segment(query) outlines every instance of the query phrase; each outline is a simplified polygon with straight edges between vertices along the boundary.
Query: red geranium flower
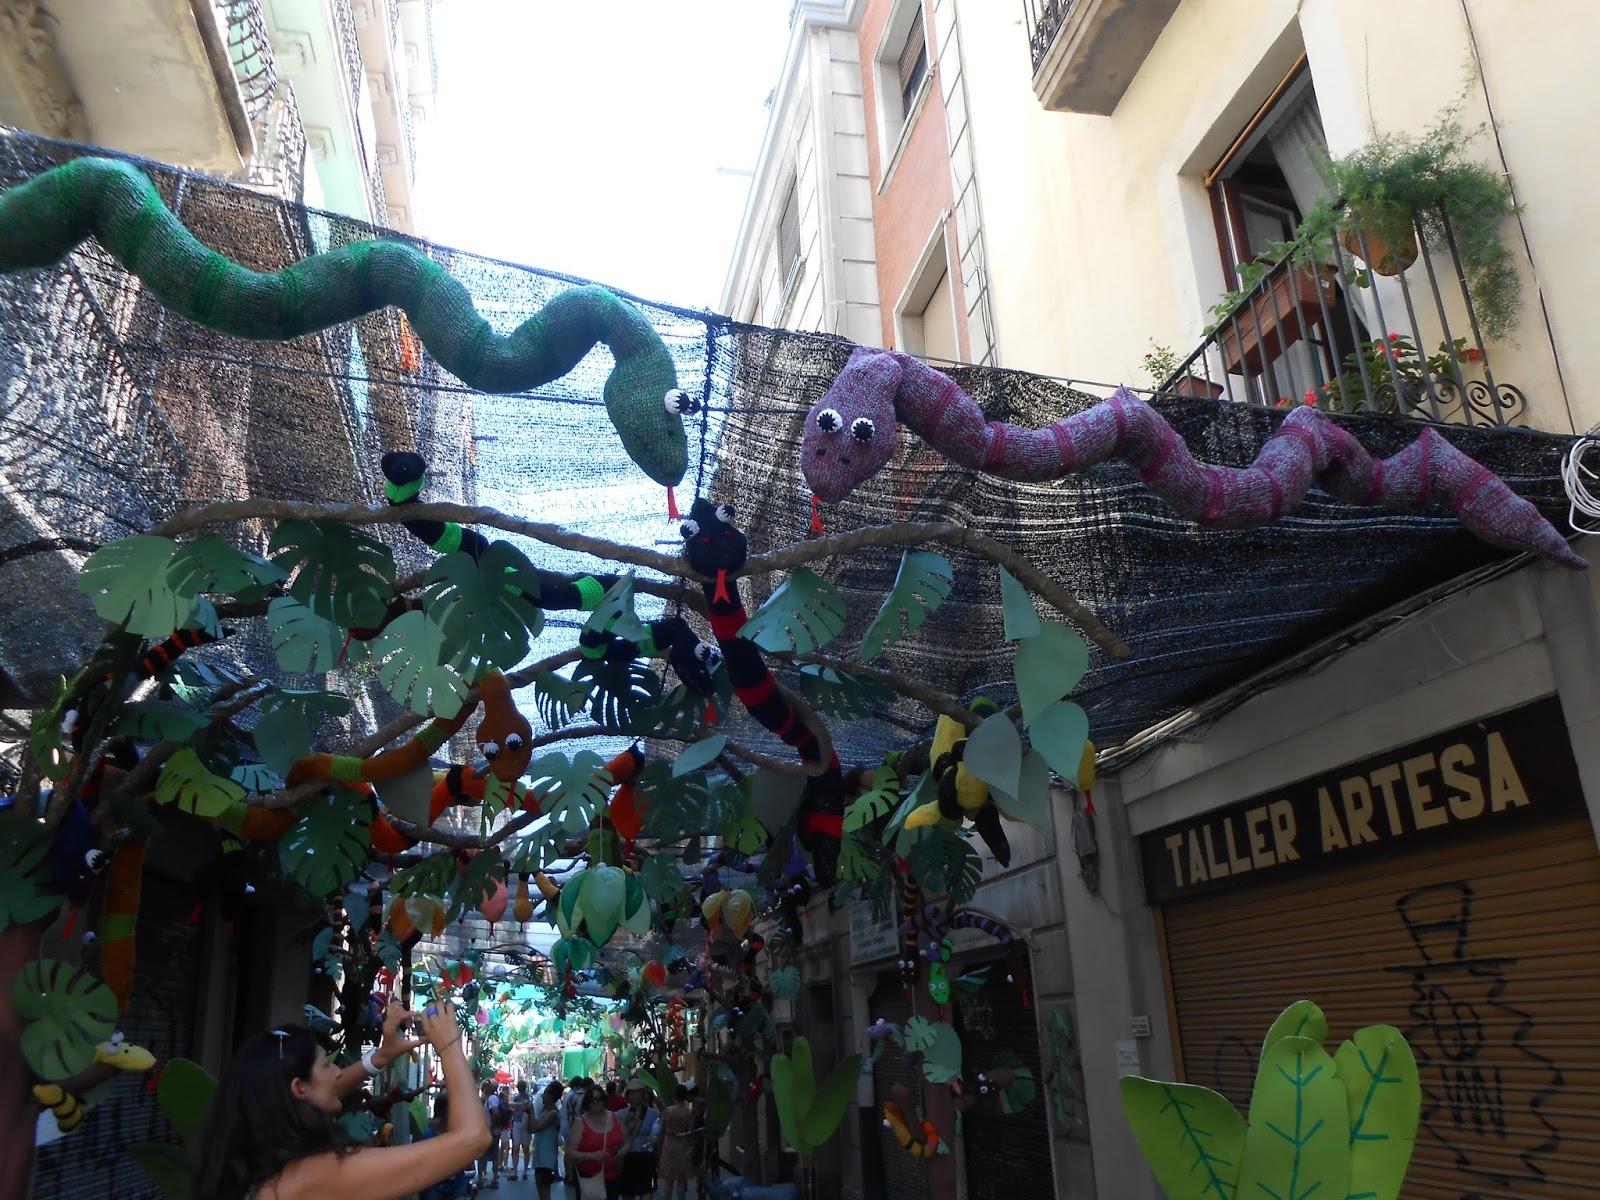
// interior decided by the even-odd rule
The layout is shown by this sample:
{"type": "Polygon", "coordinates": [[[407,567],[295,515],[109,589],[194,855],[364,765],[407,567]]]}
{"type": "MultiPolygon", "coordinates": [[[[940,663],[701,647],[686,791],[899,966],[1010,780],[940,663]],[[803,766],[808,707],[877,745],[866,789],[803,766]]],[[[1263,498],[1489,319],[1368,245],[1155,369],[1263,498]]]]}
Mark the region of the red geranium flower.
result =
{"type": "Polygon", "coordinates": [[[1317,396],[1314,388],[1307,388],[1302,398],[1303,404],[1315,406],[1317,402],[1317,396]]]}
{"type": "Polygon", "coordinates": [[[1462,353],[1462,357],[1466,362],[1475,363],[1482,361],[1483,357],[1483,353],[1479,347],[1468,347],[1462,353]]]}

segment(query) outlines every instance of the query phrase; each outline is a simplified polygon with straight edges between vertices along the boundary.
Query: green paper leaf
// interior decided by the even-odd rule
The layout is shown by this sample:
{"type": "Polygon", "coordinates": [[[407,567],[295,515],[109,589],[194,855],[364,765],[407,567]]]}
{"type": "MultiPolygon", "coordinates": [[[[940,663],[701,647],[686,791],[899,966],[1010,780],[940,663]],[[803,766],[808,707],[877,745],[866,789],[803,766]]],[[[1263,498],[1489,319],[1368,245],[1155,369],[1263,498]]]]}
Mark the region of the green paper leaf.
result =
{"type": "Polygon", "coordinates": [[[210,723],[205,715],[186,706],[158,700],[130,701],[123,705],[110,733],[116,735],[145,740],[188,741],[210,723]]]}
{"type": "Polygon", "coordinates": [[[429,571],[423,595],[427,617],[440,631],[444,662],[461,670],[470,662],[485,662],[510,672],[528,653],[531,638],[543,631],[544,615],[533,599],[541,593],[537,571],[524,555],[506,541],[491,542],[479,560],[461,550],[439,559],[429,571]]]}
{"type": "Polygon", "coordinates": [[[1009,641],[1019,641],[1037,636],[1041,630],[1041,622],[1030,595],[1024,587],[1003,566],[998,568],[1004,617],[1004,638],[1009,641]]]}
{"type": "Polygon", "coordinates": [[[292,520],[281,523],[273,535],[267,550],[275,565],[293,575],[288,594],[321,616],[347,629],[376,626],[382,622],[394,592],[395,566],[389,547],[354,526],[335,522],[311,522],[292,520]]]}
{"type": "Polygon", "coordinates": [[[672,766],[672,776],[680,777],[691,772],[700,770],[712,764],[727,745],[727,736],[720,734],[716,734],[688,746],[675,759],[672,766]]]}
{"type": "Polygon", "coordinates": [[[310,751],[316,727],[324,716],[338,717],[350,712],[351,702],[348,697],[335,693],[274,688],[267,692],[261,699],[262,714],[253,732],[258,753],[277,774],[287,776],[295,762],[310,751]]]}
{"type": "Polygon", "coordinates": [[[721,837],[727,847],[739,853],[752,854],[768,841],[768,829],[757,816],[752,805],[747,804],[733,810],[727,817],[720,830],[721,837]]]}
{"type": "Polygon", "coordinates": [[[882,845],[895,847],[896,852],[904,856],[921,837],[924,830],[906,831],[903,827],[911,812],[931,799],[934,787],[931,771],[925,771],[918,779],[916,784],[901,802],[884,829],[882,845]]]}
{"type": "Polygon", "coordinates": [[[12,991],[16,1014],[28,1023],[21,1036],[21,1051],[30,1068],[43,1081],[62,1081],[79,1073],[92,1062],[98,1044],[108,1039],[115,1027],[118,1014],[116,997],[106,985],[80,966],[43,958],[26,962],[16,976],[12,991]]]}
{"type": "Polygon", "coordinates": [[[772,652],[812,653],[827,645],[842,631],[846,616],[845,604],[833,585],[804,568],[797,568],[740,631],[740,635],[747,638],[763,649],[772,652]]]}
{"type": "Polygon", "coordinates": [[[732,1092],[726,1081],[718,1074],[713,1074],[707,1086],[707,1098],[704,1118],[708,1135],[715,1139],[720,1139],[730,1124],[734,1106],[732,1092]]]}
{"type": "Polygon", "coordinates": [[[372,653],[380,682],[397,701],[410,707],[413,712],[424,715],[431,713],[444,718],[455,717],[465,702],[470,689],[460,673],[442,661],[443,647],[439,628],[420,611],[410,611],[391,622],[373,642],[372,653]]]}
{"type": "Polygon", "coordinates": [[[905,1050],[912,1053],[921,1053],[933,1045],[937,1036],[933,1023],[920,1016],[912,1016],[902,1027],[899,1039],[905,1050]]]}
{"type": "Polygon", "coordinates": [[[896,578],[877,615],[863,636],[860,652],[861,662],[869,662],[903,637],[911,635],[946,601],[953,587],[953,571],[946,557],[933,552],[907,550],[903,554],[896,578]]]}
{"type": "Polygon", "coordinates": [[[645,660],[635,659],[600,658],[583,660],[574,667],[573,683],[587,686],[590,690],[588,705],[591,718],[609,732],[643,736],[649,733],[650,714],[661,699],[661,680],[645,660]]]}
{"type": "Polygon", "coordinates": [[[129,632],[151,640],[163,639],[187,623],[194,608],[193,598],[175,592],[168,583],[168,571],[177,546],[168,538],[143,535],[110,542],[89,556],[80,570],[77,589],[91,598],[98,615],[110,622],[125,623],[129,632]]]}
{"type": "Polygon", "coordinates": [[[1035,717],[1028,730],[1033,749],[1042,756],[1051,769],[1076,786],[1085,746],[1088,739],[1088,717],[1076,703],[1061,701],[1048,706],[1035,717]]]}
{"type": "Polygon", "coordinates": [[[584,632],[616,636],[635,643],[643,642],[649,631],[635,613],[635,577],[631,571],[622,575],[606,592],[597,606],[589,615],[584,626],[584,632]]]}
{"type": "Polygon", "coordinates": [[[869,825],[891,809],[900,799],[900,780],[898,774],[890,767],[880,767],[874,772],[871,779],[872,787],[852,802],[846,809],[843,820],[843,830],[847,833],[857,831],[869,825]]]}
{"type": "Polygon", "coordinates": [[[376,952],[383,965],[391,971],[397,971],[402,960],[403,949],[391,928],[385,927],[379,935],[376,941],[376,952]]]}
{"type": "Polygon", "coordinates": [[[842,878],[848,881],[870,882],[878,877],[882,869],[879,864],[872,859],[860,835],[848,834],[841,841],[838,869],[842,878]]]}
{"type": "Polygon", "coordinates": [[[180,810],[205,818],[215,818],[244,797],[244,789],[232,780],[211,773],[192,749],[184,748],[174,753],[162,766],[158,778],[155,795],[158,804],[175,804],[180,810]]]}
{"type": "Polygon", "coordinates": [[[774,1096],[784,1137],[801,1152],[808,1150],[801,1123],[815,1098],[815,1084],[809,1043],[805,1037],[797,1037],[789,1055],[775,1054],[771,1060],[771,1074],[774,1096]]]}
{"type": "Polygon", "coordinates": [[[664,904],[669,902],[683,890],[684,883],[675,859],[669,852],[658,852],[648,857],[640,866],[638,876],[641,885],[651,900],[664,904]]]}
{"type": "Polygon", "coordinates": [[[799,664],[797,678],[800,693],[820,716],[827,718],[846,719],[877,716],[896,699],[895,693],[888,686],[851,673],[809,663],[799,664]]]}
{"type": "Polygon", "coordinates": [[[1049,833],[1048,816],[1050,801],[1050,772],[1045,760],[1038,752],[1030,750],[1023,759],[1017,795],[1009,795],[997,789],[990,790],[997,811],[1010,820],[1024,821],[1045,833],[1049,833]]]}
{"type": "Polygon", "coordinates": [[[1303,999],[1290,1003],[1274,1021],[1264,1039],[1261,1054],[1265,1055],[1276,1043],[1286,1037],[1302,1037],[1321,1045],[1327,1041],[1329,1026],[1325,1014],[1314,1001],[1303,999]]]}
{"type": "Polygon", "coordinates": [[[312,800],[301,811],[300,817],[279,842],[279,860],[285,873],[315,895],[324,896],[349,884],[358,875],[368,856],[370,835],[367,823],[353,801],[343,796],[325,794],[312,800]]]}
{"type": "Polygon", "coordinates": [[[60,906],[64,898],[54,890],[51,878],[51,840],[36,821],[28,820],[14,810],[0,813],[0,931],[14,924],[25,924],[42,919],[60,906]]]}
{"type": "Polygon", "coordinates": [[[800,970],[794,966],[788,966],[772,971],[768,981],[768,987],[775,998],[791,1002],[798,996],[801,982],[800,970]]]}
{"type": "Polygon", "coordinates": [[[279,566],[244,551],[220,535],[208,535],[193,541],[179,545],[168,566],[167,581],[173,592],[183,596],[198,596],[204,593],[229,594],[245,600],[259,599],[269,589],[287,577],[279,566]]]}
{"type": "Polygon", "coordinates": [[[335,666],[345,645],[345,631],[334,623],[318,616],[297,600],[285,596],[273,599],[268,605],[267,617],[274,653],[280,668],[294,674],[326,672],[335,666]]]}
{"type": "Polygon", "coordinates": [[[575,682],[548,669],[537,674],[534,681],[536,707],[541,719],[553,729],[563,728],[573,720],[578,713],[583,711],[597,682],[593,678],[575,682]]]}
{"type": "Polygon", "coordinates": [[[1350,1194],[1378,1200],[1397,1200],[1406,1175],[1419,1123],[1421,1088],[1414,1056],[1402,1033],[1394,1027],[1379,1025],[1358,1029],[1350,1040],[1343,1043],[1334,1056],[1337,1073],[1346,1092],[1350,1126],[1350,1194]]]}
{"type": "Polygon", "coordinates": [[[1011,719],[1005,713],[994,713],[985,719],[972,733],[968,739],[963,762],[971,774],[1007,796],[1015,796],[1020,789],[1020,777],[1023,755],[1021,740],[1011,719]]]}
{"type": "Polygon", "coordinates": [[[750,800],[751,808],[760,822],[769,829],[780,829],[790,821],[800,805],[806,784],[805,777],[762,767],[746,777],[745,787],[750,800]]]}
{"type": "Polygon", "coordinates": [[[1251,1102],[1243,1162],[1238,1181],[1239,1195],[1296,1197],[1349,1196],[1350,1154],[1350,1121],[1346,1088],[1337,1076],[1333,1060],[1317,1043],[1301,1037],[1283,1037],[1263,1054],[1251,1102]]]}
{"type": "Polygon", "coordinates": [[[1015,677],[1025,723],[1031,726],[1036,717],[1075,687],[1087,668],[1087,648],[1081,637],[1069,627],[1055,622],[1044,622],[1038,635],[1020,641],[1016,652],[1015,677]]]}
{"type": "Polygon", "coordinates": [[[496,889],[496,884],[503,886],[506,880],[506,864],[497,851],[482,851],[469,858],[464,868],[457,873],[447,893],[447,920],[455,920],[470,910],[478,909],[496,889]]]}
{"type": "MultiPolygon", "coordinates": [[[[1123,1107],[1145,1159],[1168,1200],[1233,1200],[1246,1194],[1236,1186],[1245,1151],[1246,1123],[1224,1097],[1204,1087],[1125,1076],[1119,1081],[1123,1107]]],[[[1303,1200],[1304,1192],[1295,1192],[1303,1200]]]]}
{"type": "Polygon", "coordinates": [[[570,760],[559,752],[545,755],[533,762],[529,767],[530,789],[534,795],[541,796],[540,809],[551,817],[552,822],[570,834],[578,834],[587,829],[601,809],[606,805],[612,780],[603,760],[594,751],[578,751],[570,760]]]}
{"type": "Polygon", "coordinates": [[[423,1096],[418,1096],[413,1098],[408,1107],[413,1133],[419,1133],[429,1128],[430,1122],[430,1117],[427,1098],[423,1096]]]}
{"type": "Polygon", "coordinates": [[[963,1053],[962,1042],[953,1027],[946,1023],[940,1022],[933,1025],[933,1041],[923,1052],[922,1072],[928,1081],[937,1084],[949,1083],[960,1078],[963,1053]]]}
{"type": "Polygon", "coordinates": [[[391,892],[400,896],[426,895],[433,896],[443,895],[447,889],[455,873],[455,859],[452,851],[439,851],[429,855],[421,860],[396,872],[389,880],[388,887],[391,892]]]}
{"type": "Polygon", "coordinates": [[[829,1140],[838,1128],[854,1095],[860,1078],[862,1054],[855,1054],[838,1063],[817,1091],[807,1113],[802,1116],[800,1123],[806,1151],[811,1152],[829,1140]]]}
{"type": "Polygon", "coordinates": [[[171,1200],[184,1200],[187,1195],[189,1167],[184,1152],[180,1147],[166,1143],[132,1143],[124,1146],[124,1151],[140,1168],[155,1187],[171,1200]]]}
{"type": "Polygon", "coordinates": [[[983,862],[968,841],[951,831],[935,827],[926,831],[926,835],[912,848],[907,859],[908,869],[924,890],[931,893],[949,891],[950,904],[959,905],[971,899],[981,878],[983,862]]]}

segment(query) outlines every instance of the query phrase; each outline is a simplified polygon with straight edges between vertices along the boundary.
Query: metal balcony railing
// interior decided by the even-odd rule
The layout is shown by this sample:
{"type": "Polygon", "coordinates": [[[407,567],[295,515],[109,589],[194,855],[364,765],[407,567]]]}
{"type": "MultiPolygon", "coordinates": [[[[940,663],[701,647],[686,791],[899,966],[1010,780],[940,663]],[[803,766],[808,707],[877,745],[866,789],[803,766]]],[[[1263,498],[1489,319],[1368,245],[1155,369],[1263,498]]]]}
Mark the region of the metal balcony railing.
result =
{"type": "Polygon", "coordinates": [[[1023,0],[1025,29],[1029,34],[1033,70],[1037,72],[1049,51],[1050,47],[1074,6],[1076,0],[1023,0]]]}
{"type": "MultiPolygon", "coordinates": [[[[1217,316],[1200,345],[1157,390],[1157,394],[1213,397],[1277,407],[1308,403],[1333,412],[1377,412],[1466,425],[1505,426],[1517,423],[1526,413],[1527,401],[1521,389],[1496,377],[1447,219],[1440,215],[1445,245],[1410,257],[1368,241],[1365,232],[1353,234],[1352,255],[1336,236],[1325,248],[1300,243],[1260,271],[1260,276],[1217,316]],[[1375,257],[1384,274],[1371,269],[1375,257]]],[[[1417,227],[1418,246],[1427,245],[1417,227]]]]}
{"type": "Polygon", "coordinates": [[[258,150],[256,155],[243,174],[243,182],[258,190],[269,192],[293,203],[301,203],[304,197],[304,174],[308,148],[305,131],[292,85],[284,81],[277,89],[271,106],[255,123],[258,150]]]}
{"type": "Polygon", "coordinates": [[[223,26],[230,59],[247,114],[254,126],[271,106],[278,85],[271,45],[259,0],[214,0],[214,7],[223,26]]]}
{"type": "Polygon", "coordinates": [[[353,101],[360,97],[365,73],[364,61],[360,48],[357,30],[349,0],[331,0],[330,8],[333,19],[341,71],[350,97],[353,101]]]}

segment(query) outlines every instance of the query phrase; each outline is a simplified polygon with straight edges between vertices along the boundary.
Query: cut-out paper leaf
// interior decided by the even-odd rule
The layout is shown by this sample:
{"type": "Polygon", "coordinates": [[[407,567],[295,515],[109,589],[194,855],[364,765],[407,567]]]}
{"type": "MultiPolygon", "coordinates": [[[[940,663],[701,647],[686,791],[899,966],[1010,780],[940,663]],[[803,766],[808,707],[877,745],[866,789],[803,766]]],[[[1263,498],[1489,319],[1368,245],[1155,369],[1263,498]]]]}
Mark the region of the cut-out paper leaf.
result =
{"type": "Polygon", "coordinates": [[[173,1058],[163,1066],[157,1088],[157,1100],[163,1112],[185,1142],[190,1143],[200,1133],[209,1110],[218,1080],[200,1065],[186,1058],[173,1058]]]}
{"type": "Polygon", "coordinates": [[[1030,750],[1023,759],[1017,792],[1013,796],[995,788],[990,792],[996,807],[1007,819],[1026,822],[1044,833],[1050,832],[1048,825],[1050,772],[1045,759],[1036,751],[1030,750]]]}
{"type": "Polygon", "coordinates": [[[1144,1156],[1168,1200],[1231,1200],[1245,1193],[1236,1187],[1245,1150],[1246,1127],[1244,1119],[1222,1095],[1203,1087],[1125,1076],[1119,1081],[1123,1107],[1144,1156]]]}
{"type": "Polygon", "coordinates": [[[920,1016],[912,1016],[902,1027],[899,1039],[906,1050],[912,1053],[921,1053],[933,1044],[936,1034],[933,1023],[920,1016]]]}
{"type": "Polygon", "coordinates": [[[184,1200],[187,1194],[189,1169],[187,1158],[181,1147],[167,1143],[144,1142],[124,1145],[124,1151],[144,1173],[153,1185],[169,1200],[184,1200]]]}
{"type": "Polygon", "coordinates": [[[1346,1091],[1350,1125],[1350,1194],[1380,1200],[1397,1200],[1406,1175],[1419,1122],[1421,1091],[1414,1055],[1402,1034],[1395,1027],[1378,1025],[1359,1029],[1334,1055],[1337,1073],[1346,1091]]]}
{"type": "Polygon", "coordinates": [[[359,873],[367,858],[370,840],[368,827],[352,801],[337,795],[324,794],[308,802],[298,819],[279,842],[280,863],[285,873],[315,895],[324,896],[349,884],[359,873]]]}
{"type": "Polygon", "coordinates": [[[506,864],[496,851],[482,851],[469,858],[464,869],[458,873],[447,894],[448,920],[455,920],[469,910],[477,909],[500,888],[504,886],[506,875],[506,864]]]}
{"type": "Polygon", "coordinates": [[[713,763],[726,746],[728,740],[725,735],[716,734],[685,747],[673,762],[672,771],[673,776],[680,776],[703,769],[713,763]]]}
{"type": "Polygon", "coordinates": [[[1252,1097],[1238,1186],[1239,1195],[1344,1196],[1350,1195],[1350,1119],[1346,1089],[1337,1076],[1333,1060],[1317,1043],[1301,1037],[1284,1037],[1263,1053],[1252,1097]]]}
{"type": "Polygon", "coordinates": [[[465,702],[470,689],[460,674],[452,667],[442,662],[441,631],[420,611],[409,611],[390,623],[373,643],[372,651],[380,682],[398,702],[408,705],[413,712],[424,715],[430,713],[447,718],[455,716],[465,702]]]}
{"type": "Polygon", "coordinates": [[[803,1153],[806,1149],[801,1122],[815,1097],[815,1082],[809,1043],[805,1037],[795,1039],[789,1055],[774,1054],[769,1062],[773,1093],[783,1135],[803,1153]]]}
{"type": "Polygon", "coordinates": [[[828,644],[842,631],[846,617],[845,604],[832,584],[804,568],[797,568],[782,584],[741,630],[740,634],[768,652],[812,653],[828,644]]]}
{"type": "Polygon", "coordinates": [[[215,818],[244,797],[244,789],[232,780],[210,772],[192,749],[183,748],[171,755],[161,767],[155,793],[158,804],[175,804],[180,810],[205,818],[215,818]]]}
{"type": "Polygon", "coordinates": [[[801,1135],[807,1152],[812,1152],[830,1139],[838,1128],[853,1097],[860,1078],[862,1057],[859,1053],[842,1060],[816,1090],[808,1110],[800,1118],[801,1135]]]}
{"type": "Polygon", "coordinates": [[[323,717],[338,717],[350,712],[351,702],[348,697],[335,693],[274,688],[268,691],[260,702],[262,713],[253,732],[258,752],[274,771],[286,777],[296,760],[309,752],[315,730],[323,717]]]}
{"type": "Polygon", "coordinates": [[[898,775],[891,767],[881,767],[873,773],[869,790],[850,803],[844,814],[843,829],[847,833],[862,829],[890,811],[900,798],[900,780],[898,775]]]}
{"type": "Polygon", "coordinates": [[[766,843],[769,837],[769,831],[755,813],[753,805],[745,804],[736,808],[726,816],[720,828],[720,834],[726,846],[738,853],[747,854],[753,853],[766,843]]]}
{"type": "Polygon", "coordinates": [[[985,719],[968,738],[963,763],[972,775],[1009,796],[1014,796],[1020,789],[1020,776],[1023,754],[1020,737],[1010,717],[1003,713],[994,713],[985,719]]]}
{"type": "Polygon", "coordinates": [[[12,989],[16,1014],[28,1023],[21,1036],[21,1052],[32,1071],[43,1081],[58,1081],[70,1078],[86,1068],[93,1059],[98,1044],[110,1037],[118,1016],[117,999],[108,986],[80,966],[49,959],[35,959],[24,964],[16,976],[12,989]]]}
{"type": "Polygon", "coordinates": [[[872,859],[861,837],[854,834],[846,834],[841,841],[838,869],[842,878],[848,881],[870,881],[877,878],[882,869],[879,864],[872,859]]]}
{"type": "Polygon", "coordinates": [[[162,740],[185,743],[210,723],[204,714],[186,706],[159,700],[125,702],[112,729],[113,734],[144,740],[162,740]]]}
{"type": "Polygon", "coordinates": [[[293,574],[288,593],[320,616],[333,621],[345,629],[376,626],[382,622],[394,592],[395,566],[391,550],[383,543],[352,525],[335,522],[312,522],[293,520],[280,524],[269,543],[268,553],[275,565],[293,574]]]}
{"type": "Polygon", "coordinates": [[[1011,574],[1004,566],[998,567],[1004,618],[1004,638],[1009,641],[1019,641],[1039,635],[1041,628],[1041,622],[1028,591],[1011,574]]]}
{"type": "Polygon", "coordinates": [[[1285,1037],[1302,1037],[1321,1045],[1326,1042],[1329,1031],[1329,1024],[1323,1011],[1315,1002],[1308,999],[1300,999],[1289,1004],[1274,1021],[1263,1040],[1262,1055],[1285,1037]]]}
{"type": "Polygon", "coordinates": [[[856,674],[807,663],[798,666],[799,691],[820,716],[845,719],[876,716],[895,699],[895,693],[888,686],[856,674]]]}
{"type": "Polygon", "coordinates": [[[646,662],[637,659],[625,660],[614,657],[583,660],[573,670],[573,683],[590,688],[588,707],[591,718],[607,731],[628,735],[650,734],[649,715],[661,697],[661,680],[646,662]]]}
{"type": "Polygon", "coordinates": [[[487,663],[509,672],[528,654],[531,637],[536,637],[543,628],[544,614],[534,601],[541,591],[537,571],[524,555],[508,542],[495,540],[478,559],[461,550],[437,560],[428,574],[424,595],[427,618],[440,629],[444,661],[461,670],[470,662],[487,663]]]}
{"type": "Polygon", "coordinates": [[[1087,648],[1081,637],[1069,627],[1056,622],[1044,622],[1038,635],[1020,641],[1016,652],[1015,677],[1025,723],[1030,725],[1046,709],[1066,695],[1077,685],[1087,668],[1087,648]]]}
{"type": "Polygon", "coordinates": [[[0,931],[14,924],[27,924],[41,919],[59,907],[63,899],[53,888],[50,876],[51,839],[36,821],[28,820],[15,811],[0,812],[0,931]]]}
{"type": "Polygon", "coordinates": [[[426,895],[435,896],[443,894],[447,889],[454,874],[456,865],[454,853],[450,851],[440,851],[431,854],[419,861],[398,871],[389,879],[388,889],[398,896],[426,895]]]}
{"type": "Polygon", "coordinates": [[[326,672],[337,664],[345,642],[345,631],[333,622],[321,617],[292,597],[276,597],[268,604],[267,617],[274,653],[279,665],[284,671],[297,674],[326,672]]]}
{"type": "Polygon", "coordinates": [[[648,897],[658,903],[668,903],[684,889],[684,882],[674,857],[669,852],[659,852],[646,858],[638,870],[638,878],[648,897]]]}
{"type": "Polygon", "coordinates": [[[1028,729],[1032,747],[1056,773],[1077,786],[1085,747],[1088,740],[1088,717],[1079,705],[1068,701],[1060,701],[1049,705],[1035,716],[1028,729]]]}
{"type": "Polygon", "coordinates": [[[949,1083],[960,1078],[963,1053],[962,1043],[954,1028],[944,1021],[933,1024],[933,1041],[923,1052],[923,1074],[928,1081],[937,1084],[949,1083]]]}
{"type": "Polygon", "coordinates": [[[78,590],[91,598],[97,614],[108,621],[125,624],[129,632],[151,640],[163,639],[187,623],[194,608],[193,597],[174,592],[167,579],[176,544],[167,538],[142,535],[107,543],[88,557],[79,572],[78,590]]]}
{"type": "Polygon", "coordinates": [[[947,599],[953,587],[953,569],[945,556],[929,551],[906,550],[903,554],[896,578],[877,615],[864,634],[860,652],[861,661],[868,662],[901,639],[915,632],[947,599]]]}
{"type": "Polygon", "coordinates": [[[788,966],[772,971],[768,981],[768,988],[776,998],[787,1001],[792,1001],[798,996],[801,982],[800,970],[794,966],[788,966]]]}
{"type": "Polygon", "coordinates": [[[549,815],[553,822],[571,834],[583,833],[606,802],[612,779],[603,759],[593,751],[579,751],[570,759],[559,753],[550,753],[533,762],[529,769],[530,791],[540,798],[540,811],[549,815]]]}
{"type": "Polygon", "coordinates": [[[961,905],[971,898],[981,880],[982,861],[967,840],[950,831],[934,827],[913,847],[907,859],[907,867],[926,892],[949,892],[950,904],[961,905]]]}
{"type": "Polygon", "coordinates": [[[230,779],[244,788],[247,793],[260,795],[269,794],[284,787],[284,778],[264,764],[256,763],[236,765],[230,773],[230,779]]]}
{"type": "Polygon", "coordinates": [[[635,580],[632,572],[627,572],[618,578],[586,620],[583,632],[613,635],[635,643],[643,641],[649,631],[635,613],[635,580]]]}
{"type": "Polygon", "coordinates": [[[745,788],[753,811],[760,822],[769,829],[781,829],[793,817],[802,799],[805,787],[804,777],[767,768],[760,768],[746,778],[745,788]]]}
{"type": "Polygon", "coordinates": [[[541,719],[553,729],[560,729],[572,721],[578,713],[583,711],[597,682],[592,678],[580,681],[570,680],[550,670],[544,670],[534,678],[536,707],[541,719]]]}
{"type": "Polygon", "coordinates": [[[240,549],[227,539],[217,535],[208,535],[178,546],[169,563],[167,581],[172,590],[181,596],[198,596],[204,593],[218,593],[232,595],[247,601],[259,599],[273,586],[287,578],[284,570],[275,564],[240,549]]]}

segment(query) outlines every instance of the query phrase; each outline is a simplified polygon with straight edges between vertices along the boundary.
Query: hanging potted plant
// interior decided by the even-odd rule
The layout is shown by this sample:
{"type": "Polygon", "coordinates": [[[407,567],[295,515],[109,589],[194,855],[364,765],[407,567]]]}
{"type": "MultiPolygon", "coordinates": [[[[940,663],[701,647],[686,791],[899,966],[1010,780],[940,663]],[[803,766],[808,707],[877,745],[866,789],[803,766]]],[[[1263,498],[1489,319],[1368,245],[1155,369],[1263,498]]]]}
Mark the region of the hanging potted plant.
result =
{"type": "Polygon", "coordinates": [[[1466,279],[1468,293],[1487,337],[1505,337],[1517,324],[1520,282],[1509,250],[1501,239],[1502,221],[1517,212],[1505,177],[1469,156],[1468,147],[1477,131],[1464,131],[1453,106],[1421,137],[1384,133],[1355,152],[1317,164],[1330,191],[1306,216],[1297,239],[1307,255],[1319,254],[1333,236],[1379,275],[1394,276],[1408,268],[1420,253],[1415,230],[1421,229],[1423,241],[1433,248],[1448,248],[1447,223],[1466,279]]]}

